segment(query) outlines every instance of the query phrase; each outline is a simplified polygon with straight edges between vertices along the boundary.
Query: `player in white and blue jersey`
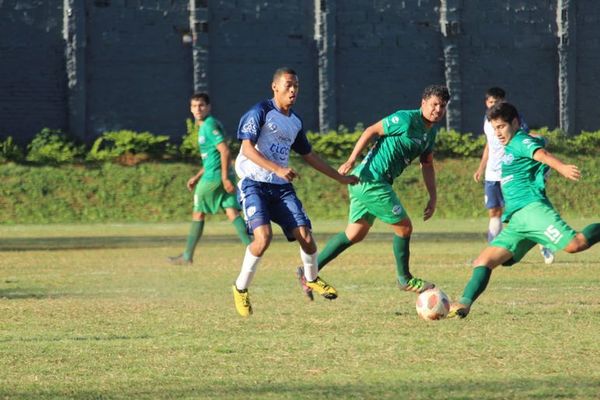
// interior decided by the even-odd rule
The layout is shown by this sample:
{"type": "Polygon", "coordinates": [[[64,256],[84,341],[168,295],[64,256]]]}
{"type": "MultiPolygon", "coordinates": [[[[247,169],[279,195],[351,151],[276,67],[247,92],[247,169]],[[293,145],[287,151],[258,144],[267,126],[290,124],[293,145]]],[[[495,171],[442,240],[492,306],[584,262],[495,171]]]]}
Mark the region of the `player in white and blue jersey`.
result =
{"type": "Polygon", "coordinates": [[[289,68],[280,68],[275,71],[272,82],[273,98],[256,104],[241,118],[237,134],[238,139],[242,142],[240,152],[236,160],[236,171],[240,179],[238,183],[241,204],[246,217],[247,224],[254,236],[253,242],[247,247],[240,273],[232,288],[236,309],[240,315],[247,316],[253,313],[247,290],[256,271],[257,265],[272,240],[271,221],[280,225],[289,241],[299,241],[301,258],[304,268],[307,286],[327,299],[336,299],[337,291],[318,276],[317,249],[311,231],[311,223],[291,183],[299,174],[288,165],[290,150],[298,153],[312,167],[342,184],[352,184],[358,181],[358,177],[341,175],[316,155],[306,137],[301,119],[291,108],[295,102],[298,94],[298,78],[296,72],[289,68]]]}
{"type": "MultiPolygon", "coordinates": [[[[489,220],[487,238],[490,243],[501,231],[503,226],[501,219],[504,207],[504,198],[501,189],[501,164],[504,153],[504,147],[497,137],[491,124],[487,117],[484,117],[484,123],[483,127],[486,138],[486,145],[479,165],[473,177],[476,182],[480,181],[482,176],[484,176],[484,198],[485,206],[488,210],[489,220]]],[[[504,102],[506,98],[506,93],[502,88],[496,87],[492,87],[487,90],[485,94],[485,105],[487,110],[491,109],[496,103],[504,102]]],[[[546,264],[551,264],[554,260],[554,254],[550,249],[540,246],[540,250],[546,264]]],[[[520,129],[529,134],[529,128],[523,116],[519,114],[520,129]]]]}

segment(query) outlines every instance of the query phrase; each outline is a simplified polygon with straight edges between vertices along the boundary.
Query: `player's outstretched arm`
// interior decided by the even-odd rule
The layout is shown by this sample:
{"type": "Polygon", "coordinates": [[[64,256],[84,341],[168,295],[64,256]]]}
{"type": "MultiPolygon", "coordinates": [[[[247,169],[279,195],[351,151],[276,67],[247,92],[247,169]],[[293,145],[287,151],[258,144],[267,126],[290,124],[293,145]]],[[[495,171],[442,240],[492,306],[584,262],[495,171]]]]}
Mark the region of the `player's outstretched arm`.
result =
{"type": "Polygon", "coordinates": [[[431,152],[420,156],[421,170],[424,182],[427,190],[429,194],[429,200],[424,211],[423,219],[427,220],[433,216],[436,208],[437,198],[437,194],[436,179],[433,159],[433,155],[431,152]]]}
{"type": "Polygon", "coordinates": [[[384,134],[383,123],[384,122],[380,121],[365,129],[357,141],[351,154],[345,163],[338,168],[338,172],[343,175],[345,175],[352,170],[357,159],[373,138],[385,135],[384,134]]]}
{"type": "Polygon", "coordinates": [[[265,157],[255,148],[253,143],[247,139],[243,139],[240,151],[249,159],[253,162],[261,167],[273,172],[278,176],[292,182],[292,180],[298,176],[297,172],[291,168],[287,167],[283,167],[269,160],[265,157]]]}
{"type": "Polygon", "coordinates": [[[351,175],[342,175],[319,157],[319,156],[312,151],[308,153],[301,156],[303,159],[316,170],[333,179],[343,184],[354,184],[358,182],[358,177],[351,175]]]}
{"type": "Polygon", "coordinates": [[[577,181],[581,178],[581,174],[577,166],[569,164],[564,163],[556,157],[544,149],[542,148],[534,152],[533,159],[547,165],[558,172],[562,175],[568,179],[572,180],[577,181]]]}

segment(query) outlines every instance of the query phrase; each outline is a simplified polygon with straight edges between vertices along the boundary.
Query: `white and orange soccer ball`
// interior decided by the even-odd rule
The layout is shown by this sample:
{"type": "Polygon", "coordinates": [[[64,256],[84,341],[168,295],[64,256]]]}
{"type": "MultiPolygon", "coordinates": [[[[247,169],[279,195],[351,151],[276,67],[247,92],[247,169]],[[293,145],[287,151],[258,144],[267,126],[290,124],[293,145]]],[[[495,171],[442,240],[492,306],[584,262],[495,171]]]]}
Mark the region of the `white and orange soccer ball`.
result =
{"type": "Polygon", "coordinates": [[[450,305],[449,297],[440,289],[436,287],[437,288],[430,289],[423,292],[418,296],[416,304],[416,310],[419,317],[425,320],[437,320],[445,318],[448,314],[450,305]]]}

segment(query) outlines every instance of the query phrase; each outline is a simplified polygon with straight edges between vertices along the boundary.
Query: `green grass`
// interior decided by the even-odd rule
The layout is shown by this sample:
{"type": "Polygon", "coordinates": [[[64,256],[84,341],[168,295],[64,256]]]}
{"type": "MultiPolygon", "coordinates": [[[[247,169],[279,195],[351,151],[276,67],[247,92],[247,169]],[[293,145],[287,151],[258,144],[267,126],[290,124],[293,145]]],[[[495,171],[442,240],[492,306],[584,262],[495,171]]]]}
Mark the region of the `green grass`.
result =
{"type": "MultiPolygon", "coordinates": [[[[574,256],[559,252],[556,263],[546,267],[535,250],[514,268],[499,268],[467,320],[420,321],[414,310],[415,296],[396,289],[390,235],[384,225],[377,225],[365,242],[346,251],[321,274],[339,290],[340,297],[333,302],[317,299],[312,304],[304,300],[292,273],[299,260],[297,245],[285,242],[279,233],[263,260],[250,291],[255,313],[249,320],[236,316],[229,287],[239,271],[243,250],[229,224],[209,220],[193,267],[175,267],[165,264],[165,257],[182,251],[188,224],[1,226],[0,235],[0,398],[17,399],[234,399],[593,399],[600,393],[600,345],[597,334],[600,327],[600,246],[574,256]]],[[[451,296],[459,295],[471,272],[467,262],[485,246],[483,231],[488,224],[484,219],[416,222],[411,255],[412,271],[440,285],[451,296]]],[[[319,245],[343,227],[343,222],[314,222],[319,245]]],[[[590,221],[569,220],[577,230],[590,221]]]]}

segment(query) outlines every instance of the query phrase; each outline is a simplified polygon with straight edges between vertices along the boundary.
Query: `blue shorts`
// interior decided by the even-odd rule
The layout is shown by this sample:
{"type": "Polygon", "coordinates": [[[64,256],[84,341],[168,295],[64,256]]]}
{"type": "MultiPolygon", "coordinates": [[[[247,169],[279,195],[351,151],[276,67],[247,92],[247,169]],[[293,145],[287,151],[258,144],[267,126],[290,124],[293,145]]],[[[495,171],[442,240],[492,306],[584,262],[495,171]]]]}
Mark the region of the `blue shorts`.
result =
{"type": "Polygon", "coordinates": [[[500,181],[487,181],[487,179],[484,183],[484,196],[485,206],[487,209],[498,208],[503,208],[505,203],[501,190],[501,186],[500,181]]]}
{"type": "Polygon", "coordinates": [[[310,229],[311,223],[301,203],[296,194],[292,184],[274,184],[254,181],[246,178],[241,180],[238,184],[240,200],[250,232],[260,226],[270,224],[271,220],[281,227],[288,241],[295,241],[292,231],[299,226],[306,226],[310,229]]]}

